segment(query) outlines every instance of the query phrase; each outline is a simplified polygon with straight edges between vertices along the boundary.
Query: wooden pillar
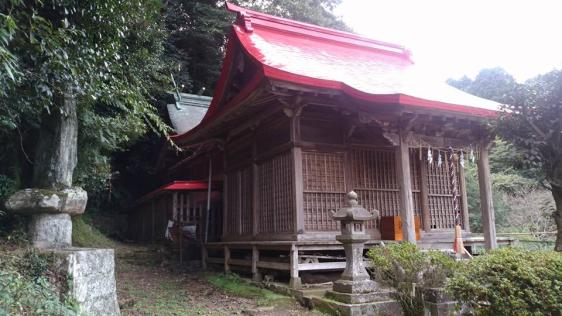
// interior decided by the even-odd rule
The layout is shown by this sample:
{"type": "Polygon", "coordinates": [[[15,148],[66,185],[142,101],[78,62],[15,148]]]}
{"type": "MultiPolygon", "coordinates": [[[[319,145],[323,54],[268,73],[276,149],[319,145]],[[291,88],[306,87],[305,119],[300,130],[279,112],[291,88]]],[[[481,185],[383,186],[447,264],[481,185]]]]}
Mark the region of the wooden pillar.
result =
{"type": "Polygon", "coordinates": [[[256,133],[254,132],[253,139],[252,154],[252,158],[253,162],[252,165],[252,235],[254,236],[258,235],[259,231],[259,171],[257,161],[256,162],[257,156],[257,148],[256,133]]]}
{"type": "Polygon", "coordinates": [[[156,201],[152,200],[151,205],[151,241],[154,245],[155,241],[155,213],[156,209],[155,206],[155,202],[156,201]]]}
{"type": "Polygon", "coordinates": [[[466,181],[464,169],[462,166],[459,169],[459,182],[461,194],[462,209],[463,223],[463,227],[465,232],[470,232],[470,227],[469,216],[468,207],[467,192],[466,181]]]}
{"type": "Polygon", "coordinates": [[[396,150],[396,171],[399,188],[400,204],[401,207],[400,212],[403,240],[416,244],[415,225],[412,188],[411,178],[410,161],[409,148],[406,142],[404,140],[401,132],[399,139],[399,144],[396,150]]]}
{"type": "Polygon", "coordinates": [[[295,205],[295,234],[303,234],[305,230],[304,219],[304,195],[303,188],[302,153],[302,149],[299,147],[294,147],[292,150],[294,172],[293,174],[295,205]]]}
{"type": "Polygon", "coordinates": [[[225,245],[224,248],[224,272],[226,273],[230,272],[230,267],[229,263],[230,259],[230,251],[229,247],[225,245]]]}
{"type": "Polygon", "coordinates": [[[431,232],[431,219],[429,205],[429,178],[428,167],[427,162],[422,160],[420,163],[420,189],[421,201],[422,213],[423,227],[425,232],[431,232]]]}
{"type": "Polygon", "coordinates": [[[201,266],[202,270],[206,270],[207,269],[207,265],[208,251],[205,244],[202,244],[201,247],[201,266]]]}
{"type": "Polygon", "coordinates": [[[177,216],[178,202],[178,193],[176,192],[173,193],[172,210],[172,220],[175,221],[177,220],[177,216]]]}
{"type": "Polygon", "coordinates": [[[296,147],[294,144],[300,140],[300,111],[298,109],[290,119],[290,138],[293,145],[292,151],[293,163],[293,181],[295,210],[294,223],[294,232],[296,235],[304,233],[304,204],[302,158],[302,150],[300,147],[296,147]]]}
{"type": "Polygon", "coordinates": [[[222,233],[222,237],[223,241],[226,235],[227,237],[228,218],[228,193],[227,195],[228,189],[228,177],[226,174],[226,170],[223,179],[223,206],[222,233]]]}
{"type": "Polygon", "coordinates": [[[478,174],[482,220],[484,233],[484,237],[486,249],[493,249],[497,248],[496,232],[495,227],[495,219],[492,196],[492,192],[489,162],[489,150],[492,143],[486,142],[481,144],[479,149],[478,170],[478,174]]]}
{"type": "Polygon", "coordinates": [[[260,282],[262,279],[261,274],[258,269],[257,264],[259,260],[259,251],[256,246],[252,246],[252,262],[251,264],[252,280],[256,282],[260,282]]]}
{"type": "Polygon", "coordinates": [[[291,247],[290,254],[290,282],[289,284],[290,288],[295,289],[299,289],[301,286],[301,280],[299,276],[299,270],[298,266],[299,262],[298,257],[298,249],[294,243],[291,247]]]}

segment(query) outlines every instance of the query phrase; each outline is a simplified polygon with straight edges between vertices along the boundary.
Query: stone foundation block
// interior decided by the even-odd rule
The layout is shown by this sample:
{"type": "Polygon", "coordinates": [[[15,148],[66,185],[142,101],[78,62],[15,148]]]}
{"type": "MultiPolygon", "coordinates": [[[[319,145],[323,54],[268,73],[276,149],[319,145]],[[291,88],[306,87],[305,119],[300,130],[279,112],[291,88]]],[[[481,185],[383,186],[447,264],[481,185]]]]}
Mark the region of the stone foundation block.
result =
{"type": "Polygon", "coordinates": [[[29,229],[30,233],[30,237],[34,247],[41,249],[70,247],[72,242],[72,222],[69,214],[62,213],[60,214],[36,214],[32,216],[29,229]]]}
{"type": "Polygon", "coordinates": [[[380,301],[365,303],[353,304],[349,304],[322,297],[312,297],[312,303],[314,308],[332,315],[359,316],[370,316],[374,315],[385,316],[394,316],[403,314],[400,304],[396,301],[391,300],[387,301],[380,301]]]}
{"type": "Polygon", "coordinates": [[[336,292],[348,293],[353,294],[370,293],[376,291],[378,288],[378,284],[374,281],[369,279],[357,281],[344,280],[340,279],[333,283],[333,290],[336,292]]]}
{"type": "Polygon", "coordinates": [[[61,268],[69,274],[71,282],[70,291],[71,297],[75,299],[79,306],[81,312],[87,315],[98,315],[111,316],[120,315],[119,305],[117,300],[116,285],[114,270],[115,265],[114,260],[114,249],[65,248],[67,249],[61,249],[47,250],[57,255],[57,261],[61,268]]]}
{"type": "Polygon", "coordinates": [[[387,301],[392,300],[391,292],[375,292],[356,294],[343,293],[339,292],[331,291],[326,292],[326,297],[333,300],[348,304],[359,304],[372,302],[383,301],[387,301]]]}

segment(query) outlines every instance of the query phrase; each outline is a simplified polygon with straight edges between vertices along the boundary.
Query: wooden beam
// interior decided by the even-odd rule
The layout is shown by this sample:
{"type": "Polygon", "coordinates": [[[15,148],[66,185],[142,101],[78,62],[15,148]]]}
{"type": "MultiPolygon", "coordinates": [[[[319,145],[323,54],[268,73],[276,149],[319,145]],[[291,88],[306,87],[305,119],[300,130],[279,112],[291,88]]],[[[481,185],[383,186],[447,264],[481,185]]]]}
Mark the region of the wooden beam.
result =
{"type": "Polygon", "coordinates": [[[403,134],[400,134],[399,138],[400,142],[396,149],[396,170],[400,196],[400,205],[401,207],[400,212],[403,236],[403,240],[416,244],[414,211],[413,204],[413,199],[411,178],[410,161],[409,148],[406,142],[403,141],[403,134]]]}
{"type": "Polygon", "coordinates": [[[429,205],[429,189],[428,185],[429,181],[428,167],[427,162],[422,159],[420,163],[420,185],[421,183],[420,189],[421,201],[422,215],[423,227],[424,231],[429,232],[431,231],[431,219],[429,205]]]}
{"type": "Polygon", "coordinates": [[[491,142],[484,142],[479,145],[478,175],[480,194],[480,200],[485,243],[486,249],[493,249],[497,248],[497,243],[495,225],[495,219],[493,203],[490,171],[489,162],[489,150],[491,146],[491,142]]]}
{"type": "Polygon", "coordinates": [[[466,146],[472,142],[473,140],[469,138],[467,139],[463,139],[439,136],[433,136],[417,134],[412,132],[406,133],[402,133],[384,132],[383,136],[397,147],[401,140],[403,142],[412,147],[418,147],[423,146],[423,147],[446,148],[450,147],[457,148],[461,148],[466,146]]]}
{"type": "Polygon", "coordinates": [[[290,264],[289,264],[285,262],[263,261],[258,261],[257,263],[257,267],[259,268],[277,270],[286,271],[290,270],[290,264]]]}

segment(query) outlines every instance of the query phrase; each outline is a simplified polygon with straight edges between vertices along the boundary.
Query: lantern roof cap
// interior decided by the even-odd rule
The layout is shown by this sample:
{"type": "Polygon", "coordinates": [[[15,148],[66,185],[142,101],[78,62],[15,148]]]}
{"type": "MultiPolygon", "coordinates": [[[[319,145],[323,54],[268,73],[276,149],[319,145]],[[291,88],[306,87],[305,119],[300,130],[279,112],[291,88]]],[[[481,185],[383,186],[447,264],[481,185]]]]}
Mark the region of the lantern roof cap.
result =
{"type": "Polygon", "coordinates": [[[348,202],[348,207],[341,208],[341,209],[333,213],[332,216],[334,220],[347,221],[365,221],[373,219],[377,216],[376,215],[368,211],[362,206],[358,204],[358,196],[356,192],[351,191],[347,194],[348,202]]]}

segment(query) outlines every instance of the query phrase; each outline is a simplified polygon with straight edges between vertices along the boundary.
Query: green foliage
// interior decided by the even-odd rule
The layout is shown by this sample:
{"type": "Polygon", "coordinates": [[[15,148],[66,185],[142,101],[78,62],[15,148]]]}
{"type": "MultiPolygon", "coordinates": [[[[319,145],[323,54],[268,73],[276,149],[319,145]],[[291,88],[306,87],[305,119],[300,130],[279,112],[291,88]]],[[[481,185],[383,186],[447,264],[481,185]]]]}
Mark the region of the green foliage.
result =
{"type": "Polygon", "coordinates": [[[473,81],[465,76],[457,80],[451,79],[447,80],[449,84],[455,87],[475,95],[502,103],[510,103],[513,99],[513,92],[517,89],[518,85],[513,76],[512,76],[501,68],[482,69],[473,81]]]}
{"type": "Polygon", "coordinates": [[[47,256],[39,254],[30,249],[25,251],[12,251],[8,252],[0,251],[0,315],[77,315],[77,308],[75,302],[68,299],[65,294],[67,289],[66,284],[59,284],[53,279],[58,279],[65,283],[65,277],[60,275],[60,272],[52,266],[52,259],[47,256]]]}
{"type": "Polygon", "coordinates": [[[8,197],[16,191],[16,182],[12,179],[4,175],[0,174],[0,216],[2,216],[6,214],[4,210],[3,211],[4,205],[4,203],[8,197]]]}
{"type": "Polygon", "coordinates": [[[299,1],[287,0],[239,0],[238,3],[244,7],[277,16],[335,29],[346,31],[352,31],[339,17],[334,15],[333,11],[341,2],[341,0],[303,0],[299,1]]]}
{"type": "Polygon", "coordinates": [[[562,309],[562,302],[560,295],[562,288],[562,254],[543,251],[526,251],[514,248],[502,248],[465,262],[450,280],[447,287],[457,301],[470,305],[480,315],[558,315],[562,309]]]}
{"type": "MultiPolygon", "coordinates": [[[[495,130],[502,139],[511,143],[498,152],[498,157],[504,158],[495,161],[491,158],[492,172],[502,172],[494,177],[497,182],[504,187],[502,189],[505,193],[518,185],[516,180],[522,180],[511,176],[516,175],[531,179],[551,190],[556,206],[552,214],[557,226],[558,231],[555,249],[562,252],[562,116],[562,70],[555,70],[527,81],[523,84],[516,83],[512,76],[500,68],[482,70],[474,80],[465,77],[459,80],[449,80],[449,84],[476,95],[492,99],[502,103],[503,110],[495,130]]],[[[514,191],[506,193],[514,194],[514,191]]]]}
{"type": "Polygon", "coordinates": [[[207,95],[211,95],[216,82],[219,76],[224,55],[223,49],[226,42],[227,29],[231,22],[232,17],[222,4],[216,1],[171,0],[166,2],[165,11],[165,19],[166,27],[170,34],[165,44],[166,54],[173,64],[173,75],[180,91],[207,95]]]}
{"type": "Polygon", "coordinates": [[[443,287],[448,277],[452,275],[456,269],[456,261],[439,251],[430,251],[424,252],[417,248],[416,245],[407,242],[403,243],[390,244],[384,247],[379,247],[371,248],[368,253],[368,257],[372,260],[373,264],[372,273],[375,280],[386,286],[393,287],[396,291],[396,298],[400,303],[406,315],[423,315],[423,302],[414,293],[414,285],[421,287],[434,288],[443,287]]]}

